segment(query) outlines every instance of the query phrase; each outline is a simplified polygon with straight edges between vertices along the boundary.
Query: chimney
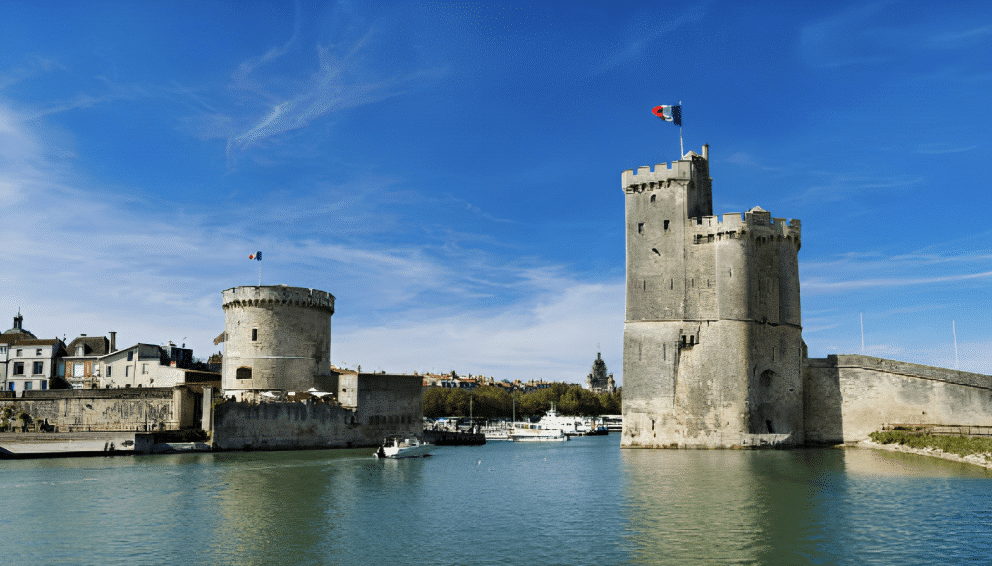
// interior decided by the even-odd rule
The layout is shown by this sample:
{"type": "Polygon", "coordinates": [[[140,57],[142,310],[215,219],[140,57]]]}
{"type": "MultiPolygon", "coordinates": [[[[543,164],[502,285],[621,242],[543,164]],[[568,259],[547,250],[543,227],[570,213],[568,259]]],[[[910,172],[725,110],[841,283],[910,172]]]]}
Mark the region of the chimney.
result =
{"type": "Polygon", "coordinates": [[[110,336],[110,352],[112,352],[116,351],[116,333],[115,331],[111,331],[109,332],[110,336]]]}
{"type": "Polygon", "coordinates": [[[707,160],[708,162],[709,156],[709,146],[708,144],[704,144],[702,149],[703,153],[703,158],[707,160]]]}

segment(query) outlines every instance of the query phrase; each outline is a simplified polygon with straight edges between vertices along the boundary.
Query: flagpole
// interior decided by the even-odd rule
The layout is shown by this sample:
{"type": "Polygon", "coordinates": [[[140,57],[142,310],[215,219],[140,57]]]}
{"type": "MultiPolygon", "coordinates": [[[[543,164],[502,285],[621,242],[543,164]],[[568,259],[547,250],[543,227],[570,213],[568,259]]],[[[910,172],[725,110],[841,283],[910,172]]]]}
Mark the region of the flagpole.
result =
{"type": "MultiPolygon", "coordinates": [[[[682,130],[681,119],[680,121],[679,127],[680,129],[680,158],[685,155],[684,148],[684,146],[682,134],[682,130]]],[[[682,102],[680,99],[679,106],[681,109],[682,102]]]]}
{"type": "Polygon", "coordinates": [[[959,370],[958,350],[957,346],[956,333],[955,321],[952,319],[952,332],[954,339],[955,364],[955,370],[959,370]]]}

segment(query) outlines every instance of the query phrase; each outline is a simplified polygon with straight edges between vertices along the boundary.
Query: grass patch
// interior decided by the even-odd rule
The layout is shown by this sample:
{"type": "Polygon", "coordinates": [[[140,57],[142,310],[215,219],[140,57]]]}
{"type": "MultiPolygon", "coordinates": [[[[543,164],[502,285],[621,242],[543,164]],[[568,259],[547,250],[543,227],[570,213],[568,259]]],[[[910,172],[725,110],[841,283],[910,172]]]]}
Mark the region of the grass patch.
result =
{"type": "Polygon", "coordinates": [[[979,437],[937,435],[903,430],[873,431],[869,436],[875,442],[882,444],[899,444],[914,448],[928,448],[939,449],[945,452],[962,456],[974,454],[992,453],[992,439],[979,437]]]}

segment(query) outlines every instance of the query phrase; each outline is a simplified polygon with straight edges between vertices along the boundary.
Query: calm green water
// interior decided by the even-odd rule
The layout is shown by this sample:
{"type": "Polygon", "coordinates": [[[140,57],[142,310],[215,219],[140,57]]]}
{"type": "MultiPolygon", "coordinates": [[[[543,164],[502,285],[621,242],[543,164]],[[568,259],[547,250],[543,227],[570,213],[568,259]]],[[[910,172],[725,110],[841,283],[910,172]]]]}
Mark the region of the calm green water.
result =
{"type": "Polygon", "coordinates": [[[992,478],[980,468],[914,456],[861,450],[751,451],[620,451],[618,435],[544,444],[492,443],[482,447],[442,447],[431,458],[378,462],[366,450],[90,458],[0,462],[0,495],[5,509],[0,554],[7,564],[467,564],[783,564],[989,564],[992,560],[992,478]]]}

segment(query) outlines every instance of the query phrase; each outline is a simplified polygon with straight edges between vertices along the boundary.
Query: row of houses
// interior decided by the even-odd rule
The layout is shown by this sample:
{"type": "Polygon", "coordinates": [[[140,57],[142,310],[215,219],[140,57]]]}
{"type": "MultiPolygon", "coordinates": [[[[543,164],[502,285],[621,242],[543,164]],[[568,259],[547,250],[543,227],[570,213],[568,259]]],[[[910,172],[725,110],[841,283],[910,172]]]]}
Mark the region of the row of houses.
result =
{"type": "Polygon", "coordinates": [[[182,383],[219,380],[219,374],[195,365],[191,349],[177,346],[170,341],[166,347],[142,342],[119,350],[116,345],[116,332],[109,332],[110,337],[81,335],[67,344],[61,338],[41,339],[23,327],[23,317],[18,311],[13,327],[0,335],[0,382],[4,391],[24,392],[29,390],[152,387],[173,387],[182,383]]]}
{"type": "Polygon", "coordinates": [[[527,393],[552,387],[550,382],[532,380],[527,382],[516,380],[512,382],[508,380],[497,381],[492,377],[478,376],[474,377],[470,374],[466,377],[460,377],[453,371],[449,374],[432,374],[426,373],[422,375],[424,388],[436,387],[458,389],[473,389],[480,386],[498,387],[510,392],[520,392],[527,393]]]}

